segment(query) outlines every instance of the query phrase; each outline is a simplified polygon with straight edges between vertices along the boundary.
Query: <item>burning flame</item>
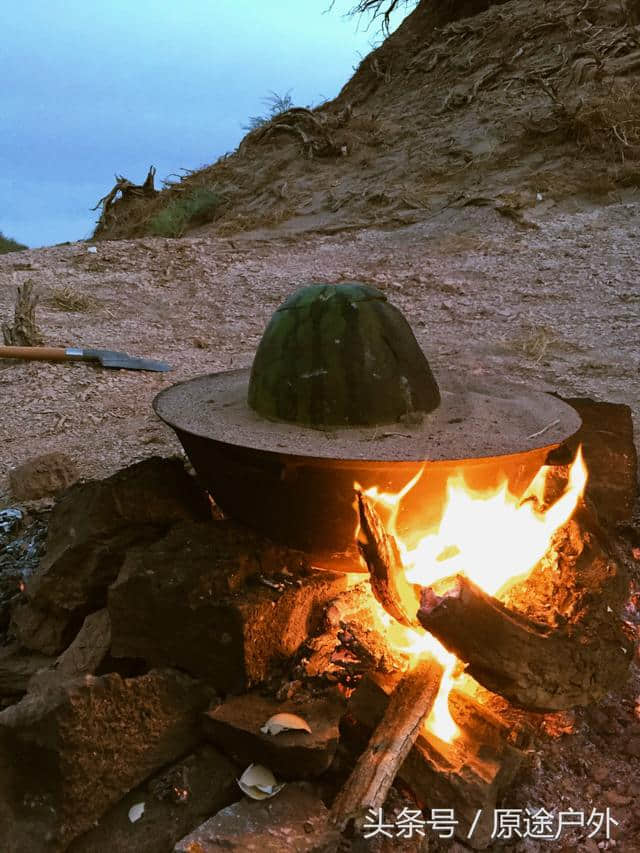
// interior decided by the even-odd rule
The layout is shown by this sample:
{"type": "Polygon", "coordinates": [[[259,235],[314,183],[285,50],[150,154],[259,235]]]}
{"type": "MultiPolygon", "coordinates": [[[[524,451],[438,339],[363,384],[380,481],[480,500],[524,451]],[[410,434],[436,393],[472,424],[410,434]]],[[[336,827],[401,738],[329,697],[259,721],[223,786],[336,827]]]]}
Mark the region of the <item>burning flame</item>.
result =
{"type": "MultiPolygon", "coordinates": [[[[364,493],[388,512],[387,529],[396,539],[409,584],[430,587],[438,581],[462,573],[486,592],[497,597],[503,596],[514,583],[525,580],[550,548],[555,533],[571,518],[586,486],[587,472],[580,447],[570,468],[566,486],[559,498],[548,507],[544,507],[544,497],[551,466],[542,466],[520,498],[511,492],[506,481],[496,489],[479,492],[468,487],[462,474],[449,479],[442,516],[437,529],[424,535],[412,549],[407,546],[397,532],[397,519],[403,499],[419,481],[424,468],[396,494],[380,492],[374,486],[364,493]]],[[[427,632],[405,628],[379,607],[389,642],[401,651],[415,655],[430,652],[445,668],[439,694],[431,714],[424,725],[440,739],[451,742],[460,732],[448,709],[448,697],[456,681],[454,673],[458,660],[427,632]]],[[[408,612],[415,611],[415,597],[406,602],[408,612]]],[[[408,594],[413,596],[412,586],[407,586],[408,594]]]]}

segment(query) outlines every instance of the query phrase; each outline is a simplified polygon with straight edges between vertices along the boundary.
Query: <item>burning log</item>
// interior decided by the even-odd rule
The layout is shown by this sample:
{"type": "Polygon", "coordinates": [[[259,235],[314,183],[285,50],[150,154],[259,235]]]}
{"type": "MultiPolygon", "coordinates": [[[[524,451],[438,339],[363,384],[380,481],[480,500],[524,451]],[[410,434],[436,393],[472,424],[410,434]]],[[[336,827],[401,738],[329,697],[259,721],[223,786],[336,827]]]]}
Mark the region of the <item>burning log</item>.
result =
{"type": "Polygon", "coordinates": [[[386,532],[382,523],[370,500],[360,491],[356,491],[360,527],[358,539],[358,549],[368,568],[372,591],[375,597],[388,613],[403,625],[415,627],[417,623],[411,614],[416,612],[419,602],[417,589],[406,580],[397,544],[395,538],[386,532]]]}
{"type": "Polygon", "coordinates": [[[613,682],[623,676],[629,661],[624,636],[611,625],[606,632],[601,627],[587,631],[585,625],[576,630],[565,628],[553,629],[507,608],[504,604],[486,593],[464,576],[458,575],[441,583],[446,588],[441,596],[428,587],[423,590],[418,618],[423,627],[435,636],[452,652],[468,664],[468,673],[490,690],[500,694],[517,706],[531,710],[544,711],[560,710],[589,703],[605,694],[613,682]]]}
{"type": "Polygon", "coordinates": [[[383,717],[373,734],[365,751],[360,757],[347,782],[333,804],[331,815],[332,821],[341,827],[363,816],[367,810],[381,808],[398,771],[416,741],[423,721],[430,713],[439,690],[444,668],[430,655],[419,659],[415,666],[401,679],[393,693],[383,717]]]}
{"type": "Polygon", "coordinates": [[[561,710],[589,703],[602,697],[616,680],[623,678],[631,656],[619,621],[614,614],[620,611],[626,592],[623,574],[612,556],[606,535],[585,505],[581,503],[557,543],[557,572],[541,571],[510,595],[516,609],[511,609],[483,591],[463,574],[438,581],[436,588],[423,588],[415,620],[411,615],[418,588],[408,583],[394,537],[387,533],[373,505],[364,494],[357,494],[360,523],[359,547],[369,569],[373,594],[386,610],[404,625],[424,628],[440,640],[447,649],[469,665],[468,672],[487,689],[500,694],[519,707],[539,711],[561,710]]]}
{"type": "MultiPolygon", "coordinates": [[[[456,835],[466,844],[481,850],[491,843],[493,813],[499,799],[509,787],[520,766],[523,754],[507,742],[514,729],[461,689],[453,688],[449,698],[449,709],[460,733],[449,742],[443,741],[423,725],[413,747],[398,772],[398,777],[410,788],[420,805],[432,809],[454,809],[457,820],[456,835]],[[476,820],[475,828],[470,838],[469,833],[476,820]]],[[[370,673],[364,677],[349,701],[349,712],[359,724],[369,730],[377,725],[387,710],[397,677],[370,673]]],[[[360,733],[354,729],[351,734],[355,736],[360,733]]]]}

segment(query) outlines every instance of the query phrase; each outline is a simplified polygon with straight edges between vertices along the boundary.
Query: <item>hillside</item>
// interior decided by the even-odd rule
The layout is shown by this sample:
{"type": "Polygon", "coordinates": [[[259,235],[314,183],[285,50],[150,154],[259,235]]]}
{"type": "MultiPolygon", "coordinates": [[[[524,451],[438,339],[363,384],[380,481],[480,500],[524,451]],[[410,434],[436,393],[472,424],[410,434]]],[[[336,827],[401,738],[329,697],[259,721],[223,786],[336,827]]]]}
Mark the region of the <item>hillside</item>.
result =
{"type": "Polygon", "coordinates": [[[528,209],[574,197],[588,206],[635,193],[640,185],[640,1],[576,0],[512,0],[508,2],[423,0],[395,32],[365,59],[336,99],[314,110],[292,109],[245,136],[237,151],[158,193],[140,188],[124,193],[124,200],[108,199],[95,236],[117,240],[153,233],[150,225],[159,212],[187,208],[180,234],[211,219],[205,230],[221,235],[265,229],[282,233],[317,231],[326,233],[372,225],[397,226],[423,221],[448,206],[485,205],[525,225],[528,209]]]}

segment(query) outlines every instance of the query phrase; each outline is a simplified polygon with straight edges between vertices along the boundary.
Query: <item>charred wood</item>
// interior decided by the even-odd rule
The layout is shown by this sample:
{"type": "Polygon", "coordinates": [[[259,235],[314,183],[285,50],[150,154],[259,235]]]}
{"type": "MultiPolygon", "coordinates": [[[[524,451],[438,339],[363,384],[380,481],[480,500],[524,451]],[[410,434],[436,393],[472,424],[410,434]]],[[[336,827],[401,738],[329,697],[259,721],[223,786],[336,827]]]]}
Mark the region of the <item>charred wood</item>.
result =
{"type": "Polygon", "coordinates": [[[379,516],[367,496],[358,491],[357,499],[360,528],[358,538],[358,549],[368,568],[372,591],[375,597],[388,613],[403,625],[413,626],[417,625],[414,614],[419,603],[417,589],[406,580],[398,547],[394,537],[387,533],[379,516]]]}
{"type": "MultiPolygon", "coordinates": [[[[440,739],[423,725],[416,742],[398,772],[398,778],[408,786],[422,807],[454,809],[458,823],[456,833],[465,843],[479,849],[485,848],[491,839],[493,811],[499,799],[511,783],[521,763],[522,753],[508,742],[510,727],[498,716],[463,691],[453,688],[449,700],[450,712],[461,733],[450,744],[440,739]],[[468,835],[479,810],[481,815],[470,840],[468,835]]],[[[369,730],[377,725],[388,707],[397,677],[372,673],[365,676],[349,701],[348,711],[358,723],[369,730]]]]}
{"type": "Polygon", "coordinates": [[[376,728],[366,749],[359,759],[345,786],[338,795],[332,807],[331,816],[333,822],[342,828],[364,816],[368,810],[381,808],[398,771],[412,747],[420,731],[421,724],[430,712],[438,692],[444,668],[430,656],[421,658],[411,670],[401,678],[390,699],[387,709],[376,728]]]}
{"type": "Polygon", "coordinates": [[[614,682],[624,676],[630,656],[624,636],[610,617],[606,627],[567,626],[562,628],[552,628],[509,609],[499,601],[483,591],[464,576],[460,575],[446,581],[447,589],[440,596],[432,589],[424,589],[418,617],[424,628],[433,634],[452,652],[468,664],[468,673],[488,689],[502,695],[516,706],[537,711],[563,710],[578,705],[585,705],[604,695],[614,682]]]}

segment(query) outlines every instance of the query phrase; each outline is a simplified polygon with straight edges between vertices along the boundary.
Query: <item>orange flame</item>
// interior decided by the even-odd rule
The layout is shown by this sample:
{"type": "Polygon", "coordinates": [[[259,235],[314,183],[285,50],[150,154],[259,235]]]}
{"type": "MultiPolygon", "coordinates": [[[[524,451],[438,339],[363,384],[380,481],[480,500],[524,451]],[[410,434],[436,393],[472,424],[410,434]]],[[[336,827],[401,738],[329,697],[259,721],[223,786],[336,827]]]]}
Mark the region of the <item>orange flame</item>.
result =
{"type": "MultiPolygon", "coordinates": [[[[374,486],[364,493],[389,512],[386,528],[397,540],[408,583],[426,587],[454,574],[463,574],[488,593],[500,597],[515,583],[525,580],[550,548],[555,533],[571,518],[586,486],[587,472],[580,447],[569,471],[565,490],[554,503],[544,509],[543,500],[551,467],[543,465],[520,498],[511,492],[506,481],[494,490],[476,491],[467,486],[461,474],[452,477],[447,484],[446,499],[438,529],[424,535],[413,548],[408,548],[397,532],[397,520],[402,501],[423,475],[424,468],[396,494],[382,493],[374,486]]],[[[413,654],[429,652],[445,667],[440,692],[425,726],[441,739],[450,743],[460,732],[448,709],[448,696],[457,680],[453,675],[458,660],[426,631],[408,629],[396,622],[380,607],[381,616],[389,642],[399,650],[413,654]]],[[[415,600],[405,602],[408,612],[415,611],[415,600]]]]}

